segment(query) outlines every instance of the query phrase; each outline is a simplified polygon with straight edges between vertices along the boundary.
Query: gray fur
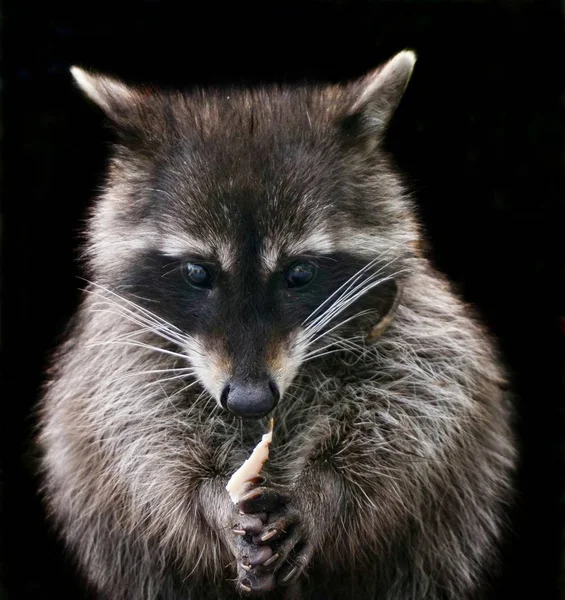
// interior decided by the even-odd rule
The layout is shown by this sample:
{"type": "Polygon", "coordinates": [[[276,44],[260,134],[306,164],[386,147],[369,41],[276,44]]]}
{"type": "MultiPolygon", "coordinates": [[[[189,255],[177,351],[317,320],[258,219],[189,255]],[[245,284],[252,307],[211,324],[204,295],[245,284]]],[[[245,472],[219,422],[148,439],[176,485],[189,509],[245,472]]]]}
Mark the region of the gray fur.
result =
{"type": "MultiPolygon", "coordinates": [[[[226,413],[186,356],[192,337],[136,303],[118,283],[142,249],[161,244],[165,233],[213,248],[233,244],[230,206],[214,205],[213,222],[196,230],[192,221],[217,188],[253,184],[267,189],[268,218],[258,225],[274,254],[323,228],[336,249],[382,260],[383,277],[394,278],[399,292],[391,324],[374,339],[367,337],[372,321],[367,315],[305,347],[304,329],[284,341],[286,365],[294,377],[274,412],[276,426],[270,459],[265,468],[271,480],[292,490],[292,501],[313,554],[301,577],[289,587],[277,587],[268,598],[348,598],[398,600],[473,598],[495,565],[505,506],[511,498],[511,478],[515,456],[503,370],[487,332],[419,250],[420,235],[414,212],[401,183],[378,144],[382,132],[371,125],[383,87],[376,84],[376,104],[363,96],[374,79],[342,87],[231,93],[230,102],[222,103],[219,95],[156,95],[146,107],[138,90],[103,83],[92,96],[126,134],[115,152],[106,189],[93,211],[86,250],[91,280],[70,336],[55,358],[39,416],[45,497],[54,520],[87,577],[103,598],[115,600],[237,598],[233,528],[238,516],[223,486],[265,431],[267,419],[242,422],[226,413]],[[148,198],[148,163],[163,160],[183,126],[194,132],[188,162],[166,159],[178,195],[151,219],[134,218],[148,198]],[[342,146],[335,143],[337,120],[362,115],[342,146]],[[236,132],[249,127],[248,105],[252,105],[255,146],[246,147],[236,132]],[[267,182],[254,180],[252,160],[265,152],[267,182]],[[297,150],[288,165],[278,135],[291,137],[297,150]],[[324,202],[339,183],[343,200],[337,205],[324,202]],[[176,123],[165,127],[158,117],[167,105],[176,123]],[[296,202],[286,207],[281,189],[296,202]],[[210,156],[224,164],[221,172],[210,156]]],[[[407,82],[411,67],[390,83],[398,89],[384,104],[387,121],[407,82]]],[[[347,313],[336,310],[334,325],[347,313]]]]}

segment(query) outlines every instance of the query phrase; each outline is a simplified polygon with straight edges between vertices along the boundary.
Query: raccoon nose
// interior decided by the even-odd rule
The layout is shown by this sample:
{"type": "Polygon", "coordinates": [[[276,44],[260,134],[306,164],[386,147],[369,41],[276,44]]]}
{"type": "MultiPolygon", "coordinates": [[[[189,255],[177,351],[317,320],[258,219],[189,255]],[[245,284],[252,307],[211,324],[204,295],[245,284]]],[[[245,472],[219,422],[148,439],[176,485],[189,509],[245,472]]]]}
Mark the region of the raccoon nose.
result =
{"type": "Polygon", "coordinates": [[[221,396],[221,405],[237,416],[244,418],[257,418],[267,415],[276,405],[280,396],[278,389],[275,383],[269,380],[255,382],[245,382],[231,381],[224,389],[221,396]]]}

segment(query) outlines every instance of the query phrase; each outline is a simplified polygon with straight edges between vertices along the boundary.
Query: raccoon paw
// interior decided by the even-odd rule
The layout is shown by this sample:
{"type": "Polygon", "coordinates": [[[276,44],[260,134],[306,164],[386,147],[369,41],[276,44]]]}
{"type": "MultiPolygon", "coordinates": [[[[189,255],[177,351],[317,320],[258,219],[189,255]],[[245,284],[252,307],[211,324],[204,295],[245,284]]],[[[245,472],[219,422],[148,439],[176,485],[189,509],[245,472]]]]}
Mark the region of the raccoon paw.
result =
{"type": "Polygon", "coordinates": [[[238,503],[239,513],[237,523],[232,533],[236,534],[237,586],[241,591],[249,593],[261,593],[269,591],[275,587],[275,578],[274,569],[278,564],[279,554],[275,553],[268,542],[269,534],[265,537],[268,520],[280,516],[288,499],[284,489],[268,486],[264,477],[256,477],[246,483],[247,491],[238,503]]]}
{"type": "Polygon", "coordinates": [[[263,531],[267,517],[266,513],[258,513],[256,514],[240,514],[238,522],[233,531],[238,537],[236,544],[237,578],[237,586],[241,591],[249,593],[262,593],[273,589],[275,585],[275,579],[271,566],[276,558],[270,545],[258,544],[252,539],[263,531]]]}
{"type": "Polygon", "coordinates": [[[313,545],[308,542],[308,537],[302,525],[300,513],[288,505],[280,515],[269,515],[261,531],[252,536],[252,541],[256,543],[269,543],[274,553],[268,562],[272,565],[276,583],[280,585],[287,585],[298,578],[305,570],[309,563],[313,553],[313,545]]]}
{"type": "Polygon", "coordinates": [[[238,525],[233,530],[239,537],[237,548],[238,576],[238,586],[240,590],[249,593],[261,593],[271,590],[277,585],[288,585],[297,579],[305,570],[309,563],[313,553],[313,546],[310,542],[299,511],[294,507],[289,489],[271,485],[262,477],[248,481],[247,490],[238,503],[239,515],[238,525]]]}

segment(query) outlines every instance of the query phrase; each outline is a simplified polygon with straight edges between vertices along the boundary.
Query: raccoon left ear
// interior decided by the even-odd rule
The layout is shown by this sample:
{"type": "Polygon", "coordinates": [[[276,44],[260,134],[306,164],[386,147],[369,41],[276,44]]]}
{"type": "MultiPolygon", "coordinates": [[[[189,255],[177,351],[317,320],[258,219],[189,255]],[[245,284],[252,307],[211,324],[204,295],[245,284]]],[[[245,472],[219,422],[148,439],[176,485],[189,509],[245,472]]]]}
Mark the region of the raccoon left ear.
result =
{"type": "Polygon", "coordinates": [[[346,114],[343,124],[347,133],[356,137],[360,136],[370,141],[370,146],[374,148],[380,139],[401,99],[409,81],[416,61],[416,56],[414,52],[409,50],[404,50],[396,55],[383,65],[370,73],[352,86],[353,102],[346,114]]]}
{"type": "Polygon", "coordinates": [[[108,76],[94,73],[90,73],[74,65],[70,70],[75,82],[82,91],[105,112],[107,116],[115,122],[119,124],[129,119],[140,99],[140,92],[137,90],[118,80],[108,76]]]}
{"type": "Polygon", "coordinates": [[[379,320],[371,329],[368,333],[366,338],[369,343],[373,342],[381,336],[391,323],[394,318],[402,296],[402,290],[399,283],[393,280],[386,284],[386,290],[380,300],[378,308],[379,320]]]}

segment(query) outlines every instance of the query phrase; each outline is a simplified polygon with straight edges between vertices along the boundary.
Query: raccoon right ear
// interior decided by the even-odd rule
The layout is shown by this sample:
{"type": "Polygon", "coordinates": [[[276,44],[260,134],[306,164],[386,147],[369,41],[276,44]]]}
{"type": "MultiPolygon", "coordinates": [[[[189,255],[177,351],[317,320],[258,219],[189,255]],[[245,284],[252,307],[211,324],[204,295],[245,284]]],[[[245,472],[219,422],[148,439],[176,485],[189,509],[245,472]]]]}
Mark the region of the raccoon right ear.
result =
{"type": "Polygon", "coordinates": [[[373,149],[381,140],[387,126],[402,97],[410,79],[416,60],[416,54],[409,50],[403,50],[381,66],[350,86],[350,93],[352,97],[352,103],[348,109],[342,122],[343,128],[349,140],[364,140],[368,150],[373,149]]]}
{"type": "Polygon", "coordinates": [[[108,76],[94,73],[90,73],[74,65],[70,70],[77,85],[85,94],[89,98],[99,106],[111,120],[118,124],[123,124],[130,121],[140,103],[142,95],[140,91],[118,80],[108,76]]]}

